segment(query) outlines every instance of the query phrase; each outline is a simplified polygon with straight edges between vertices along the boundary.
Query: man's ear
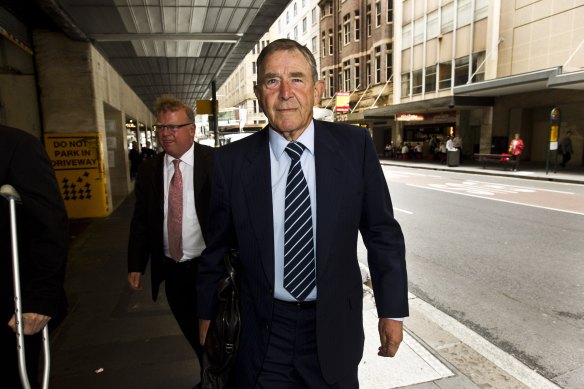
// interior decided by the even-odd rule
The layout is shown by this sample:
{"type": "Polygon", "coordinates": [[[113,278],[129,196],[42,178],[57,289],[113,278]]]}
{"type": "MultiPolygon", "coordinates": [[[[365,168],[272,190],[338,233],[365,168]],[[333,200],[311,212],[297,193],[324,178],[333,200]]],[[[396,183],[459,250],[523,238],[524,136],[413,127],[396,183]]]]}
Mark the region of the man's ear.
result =
{"type": "Polygon", "coordinates": [[[317,80],[314,87],[314,105],[316,105],[320,104],[321,99],[323,95],[325,86],[323,81],[321,80],[317,80]]]}

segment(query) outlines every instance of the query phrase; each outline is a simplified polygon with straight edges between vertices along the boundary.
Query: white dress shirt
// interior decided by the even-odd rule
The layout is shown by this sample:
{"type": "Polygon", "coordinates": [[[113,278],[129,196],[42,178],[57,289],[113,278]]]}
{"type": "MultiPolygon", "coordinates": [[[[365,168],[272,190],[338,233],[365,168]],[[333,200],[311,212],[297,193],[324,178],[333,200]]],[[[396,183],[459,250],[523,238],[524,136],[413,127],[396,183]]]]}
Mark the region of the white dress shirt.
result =
{"type": "MultiPolygon", "coordinates": [[[[285,150],[289,141],[270,127],[269,136],[271,171],[271,176],[273,211],[275,263],[274,297],[279,300],[296,301],[294,297],[283,288],[284,268],[284,226],[286,182],[291,160],[285,150]]],[[[300,159],[302,170],[306,179],[310,195],[313,228],[314,244],[316,240],[316,188],[314,142],[314,123],[312,121],[297,140],[304,145],[305,149],[300,159]]],[[[315,300],[317,292],[316,286],[305,300],[315,300]]],[[[316,244],[315,246],[315,261],[316,259],[316,244]]]]}
{"type": "MultiPolygon", "coordinates": [[[[205,247],[202,231],[197,215],[195,207],[194,188],[194,143],[189,150],[180,157],[180,170],[182,174],[183,184],[183,217],[182,232],[183,254],[182,261],[199,257],[205,247]]],[[[167,225],[168,203],[168,195],[170,183],[174,172],[173,157],[166,153],[164,164],[164,213],[163,234],[164,254],[168,257],[170,257],[168,246],[168,230],[167,225]]]]}

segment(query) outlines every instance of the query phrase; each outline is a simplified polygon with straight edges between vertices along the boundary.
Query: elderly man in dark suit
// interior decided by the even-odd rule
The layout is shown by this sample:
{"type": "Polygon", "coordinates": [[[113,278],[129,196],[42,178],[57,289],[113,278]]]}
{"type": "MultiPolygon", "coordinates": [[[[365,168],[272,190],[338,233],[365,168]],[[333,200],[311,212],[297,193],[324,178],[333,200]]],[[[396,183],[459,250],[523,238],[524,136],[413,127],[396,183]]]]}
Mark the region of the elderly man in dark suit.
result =
{"type": "Polygon", "coordinates": [[[206,244],[206,226],[209,198],[213,148],[194,143],[195,128],[193,108],[171,96],[161,96],[156,103],[157,120],[154,128],[164,152],[146,160],[140,165],[135,185],[135,209],[131,225],[128,252],[128,281],[132,289],[142,290],[141,277],[150,259],[151,266],[152,294],[153,301],[157,299],[160,284],[164,281],[168,304],[183,333],[195,351],[201,367],[203,350],[199,342],[198,320],[196,308],[196,287],[198,259],[206,244]]]}
{"type": "Polygon", "coordinates": [[[201,338],[203,342],[214,310],[213,295],[217,282],[224,274],[222,256],[231,247],[239,248],[240,255],[241,336],[236,367],[236,386],[242,388],[358,388],[358,365],[362,357],[364,342],[362,302],[363,290],[357,257],[358,231],[362,234],[366,247],[379,319],[380,346],[379,356],[394,356],[403,338],[403,318],[408,315],[405,245],[401,229],[394,217],[388,188],[369,134],[363,128],[313,120],[312,109],[322,94],[323,84],[319,81],[314,58],[308,49],[292,40],[282,39],[270,43],[258,56],[258,81],[255,93],[270,125],[256,134],[221,148],[216,153],[210,209],[209,243],[200,260],[198,308],[201,320],[201,338]]]}
{"type": "MultiPolygon", "coordinates": [[[[0,186],[7,184],[13,186],[20,196],[23,203],[16,205],[23,322],[24,341],[29,379],[32,387],[39,387],[38,366],[42,341],[40,332],[50,320],[51,328],[64,317],[66,306],[66,299],[63,286],[68,252],[68,220],[65,207],[53,169],[41,142],[33,136],[21,130],[0,126],[0,186]]],[[[4,198],[0,198],[0,241],[2,325],[0,325],[3,368],[3,387],[10,388],[18,387],[19,380],[16,348],[14,294],[13,287],[9,214],[8,202],[4,198]]]]}

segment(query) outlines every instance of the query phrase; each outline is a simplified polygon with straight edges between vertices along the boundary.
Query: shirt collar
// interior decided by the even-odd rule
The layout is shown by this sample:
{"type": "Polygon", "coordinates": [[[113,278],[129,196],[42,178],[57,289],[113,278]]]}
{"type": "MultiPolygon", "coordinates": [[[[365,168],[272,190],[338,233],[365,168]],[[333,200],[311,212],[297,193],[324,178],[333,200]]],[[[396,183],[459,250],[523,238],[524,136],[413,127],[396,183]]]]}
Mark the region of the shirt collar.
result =
{"type": "MultiPolygon", "coordinates": [[[[270,126],[269,129],[269,140],[270,146],[278,162],[284,153],[289,141],[276,131],[270,126]]],[[[314,155],[314,122],[315,121],[311,120],[308,126],[297,140],[298,142],[302,143],[309,152],[314,155]]]]}
{"type": "MultiPolygon", "coordinates": [[[[183,162],[191,166],[193,166],[194,162],[194,143],[193,143],[187,152],[184,153],[179,159],[183,162]]],[[[173,164],[173,160],[177,159],[168,154],[166,154],[166,166],[169,167],[173,164]]]]}

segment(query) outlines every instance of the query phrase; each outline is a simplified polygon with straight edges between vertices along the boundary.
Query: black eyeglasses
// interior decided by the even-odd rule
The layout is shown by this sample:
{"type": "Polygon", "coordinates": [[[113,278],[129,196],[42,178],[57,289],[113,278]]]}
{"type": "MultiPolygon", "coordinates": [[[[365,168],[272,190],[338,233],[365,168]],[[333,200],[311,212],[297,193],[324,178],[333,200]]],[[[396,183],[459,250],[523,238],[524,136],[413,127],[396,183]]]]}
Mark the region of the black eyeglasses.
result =
{"type": "Polygon", "coordinates": [[[166,129],[173,133],[173,134],[177,132],[179,128],[181,128],[185,126],[191,125],[194,123],[186,123],[184,124],[175,125],[171,124],[161,124],[153,125],[153,131],[158,132],[162,132],[166,129]]]}

